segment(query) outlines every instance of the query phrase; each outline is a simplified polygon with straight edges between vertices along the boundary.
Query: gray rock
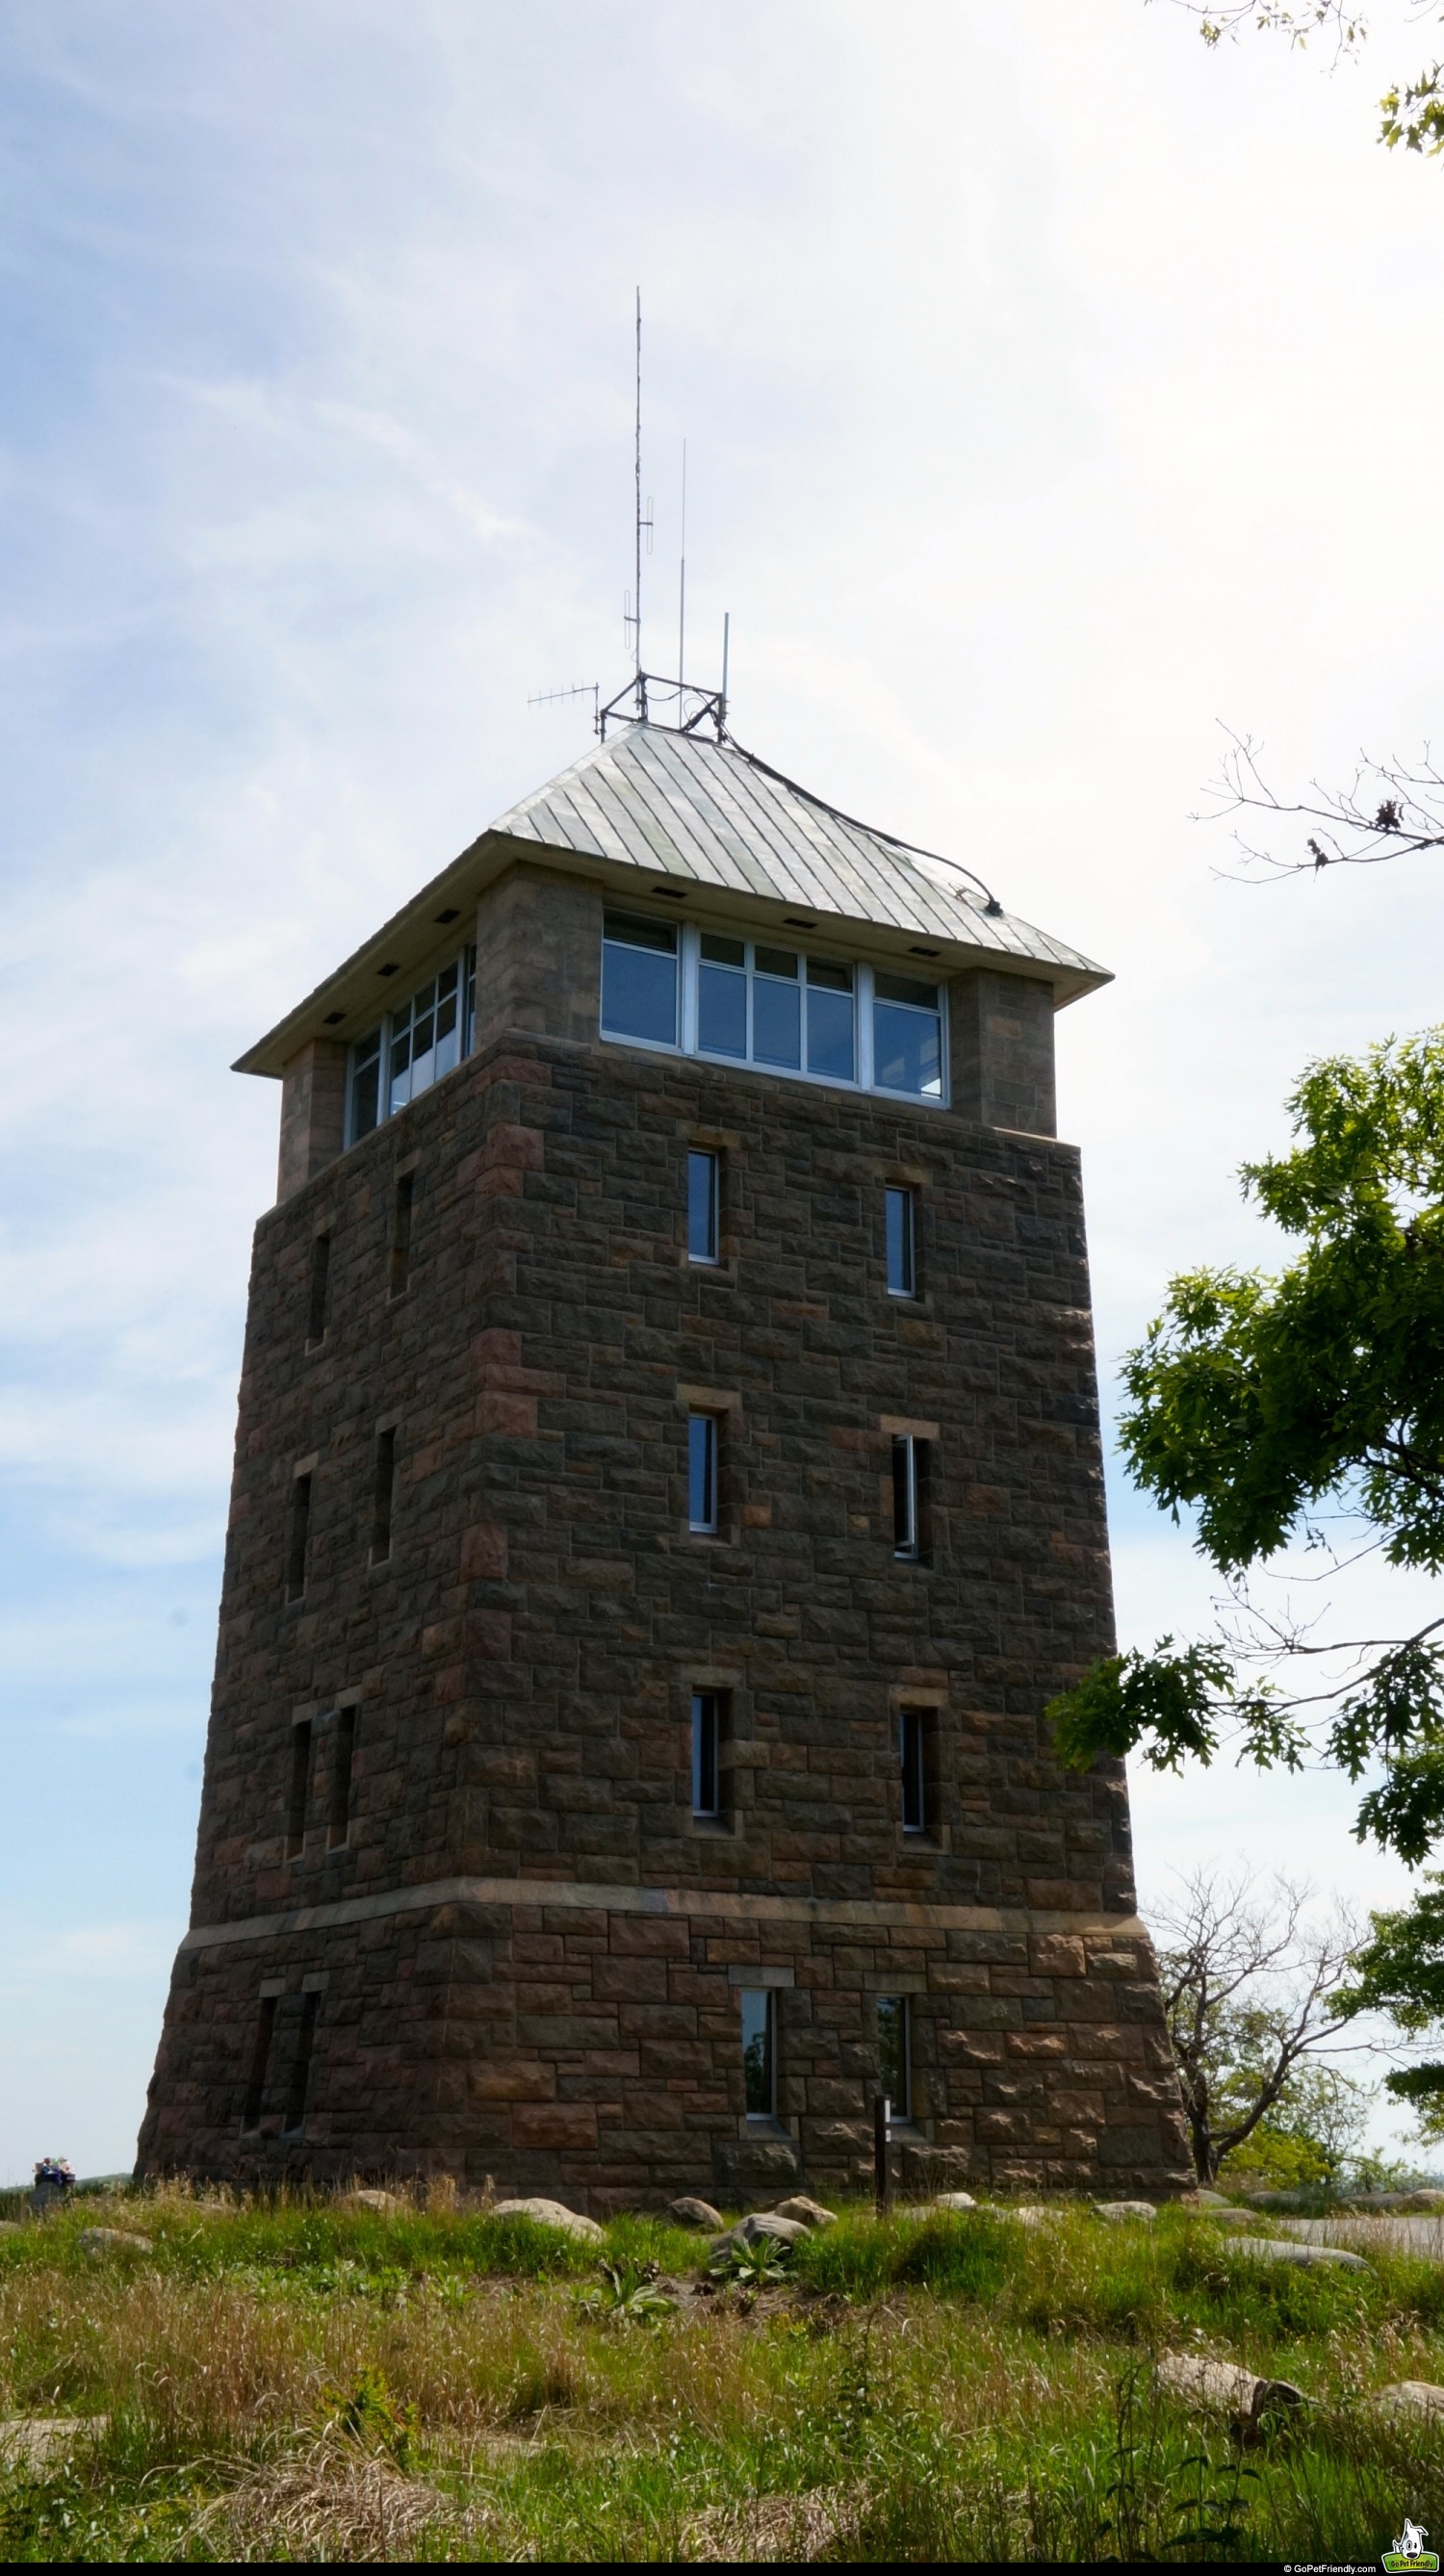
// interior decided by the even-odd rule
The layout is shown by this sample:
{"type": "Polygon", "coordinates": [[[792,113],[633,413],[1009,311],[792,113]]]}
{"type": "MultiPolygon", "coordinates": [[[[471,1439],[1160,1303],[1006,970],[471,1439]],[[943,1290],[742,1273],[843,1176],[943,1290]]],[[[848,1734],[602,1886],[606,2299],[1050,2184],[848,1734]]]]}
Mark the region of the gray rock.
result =
{"type": "Polygon", "coordinates": [[[113,2252],[136,2253],[151,2253],[153,2241],[140,2233],[104,2227],[96,2227],[81,2231],[77,2239],[79,2249],[89,2257],[100,2257],[113,2252]]]}
{"type": "Polygon", "coordinates": [[[1431,2383],[1409,2380],[1390,2384],[1376,2392],[1373,2402],[1378,2409],[1392,2415],[1430,2419],[1444,2416],[1444,2387],[1431,2383]]]}
{"type": "Polygon", "coordinates": [[[1153,2203],[1137,2200],[1121,2200],[1095,2203],[1096,2215],[1111,2223],[1141,2222],[1152,2223],[1158,2214],[1153,2203]]]}
{"type": "Polygon", "coordinates": [[[721,2213],[703,2199],[693,2196],[682,2196],[670,2203],[666,2215],[679,2225],[700,2231],[716,2233],[726,2227],[721,2213]]]}
{"type": "MultiPolygon", "coordinates": [[[[1444,2212],[1444,2190],[1428,2187],[1422,2187],[1399,2197],[1397,2205],[1400,2210],[1406,2212],[1444,2212]]],[[[1413,2385],[1416,2383],[1401,2383],[1401,2385],[1413,2385]]]]}
{"type": "Polygon", "coordinates": [[[750,2213],[713,2242],[711,2253],[713,2260],[766,2239],[785,2251],[810,2232],[805,2224],[770,2212],[750,2213]]]}
{"type": "Polygon", "coordinates": [[[1225,2207],[1230,2205],[1224,2196],[1211,2188],[1201,2187],[1192,2193],[1184,2196],[1185,2204],[1207,2207],[1225,2207]]]}
{"type": "Polygon", "coordinates": [[[1201,2213],[1214,2225],[1236,2232],[1247,2232],[1256,2224],[1255,2212],[1224,2204],[1216,2207],[1210,2206],[1201,2213]]]}
{"type": "Polygon", "coordinates": [[[387,2214],[408,2209],[411,2205],[399,2195],[380,2188],[353,2188],[343,2196],[342,2206],[370,2211],[379,2214],[387,2214]]]}
{"type": "Polygon", "coordinates": [[[1035,2229],[1054,2223],[1058,2215],[1057,2211],[1038,2204],[1023,2204],[1010,2207],[1004,2206],[1000,2213],[1010,2217],[1026,2228],[1035,2229]]]}
{"type": "Polygon", "coordinates": [[[962,2212],[975,2209],[977,2204],[973,2196],[964,2191],[955,2190],[935,2194],[929,2206],[932,2210],[947,2212],[962,2212]]]}
{"type": "Polygon", "coordinates": [[[1278,2262],[1308,2268],[1329,2267],[1367,2273],[1369,2266],[1362,2256],[1329,2246],[1239,2236],[1232,2239],[1232,2250],[1251,2260],[1278,2262]]]}
{"type": "Polygon", "coordinates": [[[1286,2412],[1306,2402],[1302,2391],[1292,2383],[1262,2378],[1238,2365],[1197,2355],[1164,2354],[1156,2364],[1159,2386],[1193,2412],[1225,2415],[1241,2427],[1254,2429],[1266,2414],[1286,2412]]]}
{"type": "Polygon", "coordinates": [[[835,2224],[835,2214],[807,2195],[797,2194],[777,2203],[774,2214],[783,2219],[800,2223],[804,2228],[819,2229],[835,2224]]]}
{"type": "Polygon", "coordinates": [[[551,2227],[589,2245],[600,2245],[604,2240],[604,2231],[596,2221],[547,2197],[534,2196],[497,2202],[488,2215],[497,2218],[525,2218],[537,2225],[551,2227]]]}

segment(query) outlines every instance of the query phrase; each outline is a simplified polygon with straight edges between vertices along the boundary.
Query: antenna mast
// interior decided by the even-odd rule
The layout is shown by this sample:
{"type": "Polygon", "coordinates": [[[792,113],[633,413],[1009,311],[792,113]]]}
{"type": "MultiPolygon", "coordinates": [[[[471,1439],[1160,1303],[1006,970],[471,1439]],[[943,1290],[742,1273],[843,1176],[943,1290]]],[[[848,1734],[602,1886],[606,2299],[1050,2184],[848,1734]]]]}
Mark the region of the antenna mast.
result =
{"type": "Polygon", "coordinates": [[[686,564],[686,497],[687,475],[686,465],[687,445],[684,437],[682,445],[681,490],[681,533],[679,579],[679,639],[678,676],[679,688],[685,687],[685,586],[686,564]]]}
{"type": "Polygon", "coordinates": [[[641,465],[641,371],[642,323],[639,286],[636,291],[635,349],[635,588],[634,626],[636,678],[639,692],[642,684],[642,529],[643,523],[641,465]]]}

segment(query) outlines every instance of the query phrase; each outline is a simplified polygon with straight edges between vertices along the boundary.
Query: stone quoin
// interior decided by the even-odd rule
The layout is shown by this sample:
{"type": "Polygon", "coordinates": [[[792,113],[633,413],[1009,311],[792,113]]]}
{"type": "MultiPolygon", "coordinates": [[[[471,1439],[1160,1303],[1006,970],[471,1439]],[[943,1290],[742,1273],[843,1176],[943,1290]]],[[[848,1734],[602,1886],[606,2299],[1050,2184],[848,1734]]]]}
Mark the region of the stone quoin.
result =
{"type": "Polygon", "coordinates": [[[1123,1766],[1065,1773],[1050,1756],[1044,1704],[1114,1642],[1079,1155],[1053,1133],[1053,1014],[1107,979],[1083,956],[1010,916],[967,875],[847,819],[736,748],[647,721],[627,726],[497,823],[241,1062],[282,1082],[279,1201],[257,1227],[191,1922],[175,1966],[137,2167],[244,2181],[452,2176],[590,2211],[867,2185],[876,2095],[892,2096],[900,2187],[1163,2194],[1192,2182],[1151,1948],[1135,1912],[1123,1766]]]}

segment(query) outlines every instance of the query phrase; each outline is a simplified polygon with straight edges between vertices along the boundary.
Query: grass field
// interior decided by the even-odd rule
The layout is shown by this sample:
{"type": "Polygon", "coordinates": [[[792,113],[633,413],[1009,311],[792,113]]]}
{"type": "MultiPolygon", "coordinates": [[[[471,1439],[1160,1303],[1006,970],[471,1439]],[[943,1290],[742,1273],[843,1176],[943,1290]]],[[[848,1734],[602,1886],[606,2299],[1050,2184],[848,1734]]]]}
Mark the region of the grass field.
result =
{"type": "Polygon", "coordinates": [[[1072,2207],[1029,2229],[1000,2209],[918,2219],[850,2213],[797,2246],[778,2281],[709,2281],[706,2240],[649,2220],[616,2222],[599,2257],[547,2230],[442,2206],[375,2213],[328,2202],[218,2203],[168,2192],[95,2198],[0,2236],[0,2416],[81,2420],[78,2434],[11,2436],[0,2452],[0,2542],[15,2561],[310,2559],[660,2561],[737,2558],[1195,2563],[1380,2559],[1405,2515],[1444,2535],[1444,2433],[1390,2422],[1371,2403],[1385,2382],[1444,2379],[1444,2265],[1380,2255],[1365,2274],[1252,2265],[1209,2218],[1178,2208],[1120,2228],[1072,2207]],[[1253,2445],[1178,2411],[1154,2380],[1157,2354],[1205,2351],[1296,2382],[1314,2403],[1253,2445]],[[151,2248],[86,2253],[80,2233],[98,2225],[144,2232],[151,2248]]]}

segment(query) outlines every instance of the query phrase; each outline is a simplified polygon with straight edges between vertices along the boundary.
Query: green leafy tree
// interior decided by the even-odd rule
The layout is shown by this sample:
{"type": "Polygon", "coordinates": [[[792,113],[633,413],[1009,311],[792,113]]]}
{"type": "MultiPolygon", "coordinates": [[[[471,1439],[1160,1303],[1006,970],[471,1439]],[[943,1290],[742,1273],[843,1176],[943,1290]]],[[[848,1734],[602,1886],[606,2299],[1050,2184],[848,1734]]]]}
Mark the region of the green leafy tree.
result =
{"type": "MultiPolygon", "coordinates": [[[[1425,1885],[1408,1909],[1371,1914],[1372,1938],[1359,1949],[1353,1964],[1353,1975],[1341,1993],[1341,2007],[1351,2013],[1370,2011],[1385,2013],[1410,2037],[1426,2039],[1444,2023],[1444,1873],[1429,1871],[1425,1885]]],[[[1444,2063],[1427,2060],[1385,2076],[1386,2089],[1416,2108],[1420,2139],[1432,2143],[1444,2140],[1444,2063]]]]}
{"type": "Polygon", "coordinates": [[[1341,1517],[1392,1566],[1437,1572],[1444,1561],[1444,1034],[1432,1034],[1311,1065],[1289,1105],[1295,1149],[1244,1168],[1244,1188],[1298,1249],[1279,1274],[1201,1269],[1173,1279],[1163,1312],[1126,1361],[1122,1445],[1133,1480],[1174,1514],[1195,1512],[1198,1547],[1229,1584],[1233,1610],[1214,1638],[1178,1650],[1173,1639],[1098,1663],[1048,1708],[1061,1758],[1077,1766],[1134,1750],[1160,1770],[1213,1759],[1224,1741],[1262,1767],[1299,1768],[1313,1754],[1355,1779],[1382,1770],[1360,1804],[1355,1831],[1417,1865],[1444,1827],[1444,1614],[1401,1636],[1323,1640],[1257,1608],[1247,1579],[1292,1542],[1322,1547],[1324,1516],[1341,1517]],[[1330,1679],[1319,1659],[1347,1655],[1348,1679],[1330,1679]]]}
{"type": "MultiPolygon", "coordinates": [[[[1336,57],[1356,52],[1367,36],[1366,17],[1346,0],[1174,0],[1197,20],[1205,43],[1212,48],[1248,28],[1282,35],[1292,47],[1303,50],[1316,37],[1332,45],[1336,57]]],[[[1434,61],[1409,82],[1396,83],[1379,103],[1383,115],[1379,138],[1391,149],[1402,143],[1409,150],[1433,156],[1444,150],[1444,64],[1434,61]]],[[[1412,17],[1436,12],[1413,10],[1412,17]]]]}

